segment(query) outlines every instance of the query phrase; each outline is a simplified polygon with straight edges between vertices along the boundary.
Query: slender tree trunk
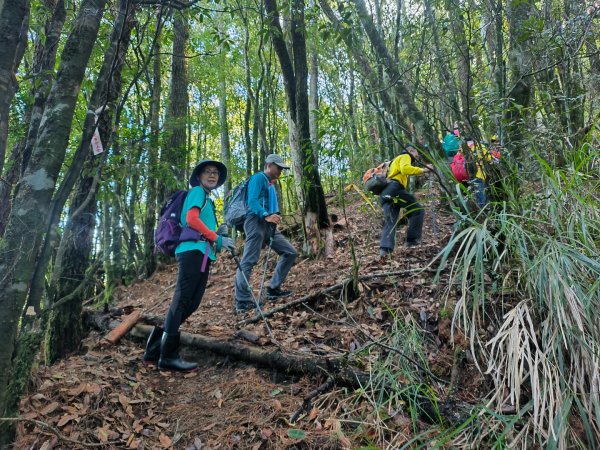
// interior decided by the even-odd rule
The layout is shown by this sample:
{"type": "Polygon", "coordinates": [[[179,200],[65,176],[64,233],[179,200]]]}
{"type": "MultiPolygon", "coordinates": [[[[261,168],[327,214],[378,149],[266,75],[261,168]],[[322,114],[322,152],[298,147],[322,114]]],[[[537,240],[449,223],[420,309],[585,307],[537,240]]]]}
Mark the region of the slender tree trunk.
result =
{"type": "Polygon", "coordinates": [[[318,110],[319,106],[318,89],[318,76],[319,72],[318,67],[318,55],[316,49],[313,48],[310,54],[310,74],[309,97],[309,117],[310,137],[312,145],[312,149],[315,160],[319,161],[319,147],[318,124],[318,110]]]}
{"type": "Polygon", "coordinates": [[[455,51],[455,58],[457,62],[458,81],[462,108],[462,117],[465,122],[469,124],[470,128],[473,128],[472,117],[473,100],[472,99],[472,90],[473,80],[470,61],[472,56],[470,49],[470,28],[465,26],[465,16],[463,12],[464,5],[460,1],[445,0],[446,9],[449,14],[453,38],[452,47],[455,51]]]}
{"type": "Polygon", "coordinates": [[[248,94],[245,107],[243,129],[245,148],[246,162],[245,166],[246,176],[249,177],[252,173],[252,151],[258,139],[257,132],[258,128],[256,120],[257,115],[255,111],[253,117],[253,135],[254,139],[251,138],[250,129],[250,122],[251,120],[254,101],[254,97],[252,93],[251,68],[250,63],[250,55],[249,42],[250,38],[249,27],[247,17],[241,12],[244,25],[244,50],[245,72],[246,89],[248,94]]]}
{"type": "Polygon", "coordinates": [[[360,153],[362,146],[358,138],[358,133],[356,121],[355,110],[355,72],[353,67],[351,66],[349,70],[349,79],[350,83],[348,99],[348,112],[349,124],[351,140],[353,144],[355,153],[360,153]]]}
{"type": "Polygon", "coordinates": [[[174,178],[172,183],[167,184],[167,190],[173,190],[179,186],[187,186],[187,180],[185,180],[187,150],[186,145],[186,122],[188,114],[188,81],[186,51],[189,35],[187,19],[179,12],[173,22],[173,43],[171,71],[171,80],[169,98],[169,102],[165,119],[165,127],[168,145],[163,150],[163,155],[167,156],[163,159],[163,163],[172,168],[174,178]]]}
{"type": "Polygon", "coordinates": [[[303,211],[305,224],[311,244],[311,253],[316,254],[320,238],[318,230],[329,228],[329,220],[324,195],[318,170],[318,164],[310,138],[308,95],[308,70],[305,33],[304,6],[304,0],[292,0],[291,34],[293,63],[283,40],[277,7],[275,0],[265,0],[265,8],[270,18],[270,31],[273,45],[279,60],[283,75],[288,107],[290,130],[290,142],[292,149],[297,145],[294,161],[297,170],[301,170],[302,191],[300,199],[303,211]],[[293,142],[297,138],[297,144],[293,142]]]}
{"type": "Polygon", "coordinates": [[[394,80],[394,88],[396,92],[396,98],[400,102],[403,112],[413,123],[417,133],[416,140],[422,140],[431,149],[436,148],[437,139],[433,130],[421,111],[415,103],[411,92],[403,81],[403,78],[386,47],[382,37],[377,31],[370,16],[367,11],[363,0],[352,0],[358,11],[361,22],[369,38],[370,42],[385,68],[390,79],[394,80]]]}
{"type": "Polygon", "coordinates": [[[10,368],[21,311],[24,305],[37,254],[34,246],[44,233],[49,219],[49,206],[58,176],[63,163],[70,133],[72,120],[78,95],[90,54],[97,37],[99,26],[106,0],[83,0],[75,25],[65,44],[56,81],[49,95],[30,162],[21,181],[21,186],[14,202],[13,211],[8,222],[5,235],[0,244],[0,271],[3,275],[0,281],[0,372],[0,413],[4,415],[8,401],[7,388],[10,377],[10,368]]]}
{"type": "Polygon", "coordinates": [[[528,109],[532,95],[532,89],[530,77],[526,76],[531,67],[529,60],[531,56],[525,36],[529,33],[526,28],[531,12],[531,3],[518,0],[510,0],[506,11],[509,28],[509,62],[510,82],[513,86],[508,93],[508,106],[505,112],[506,134],[507,140],[506,145],[515,159],[520,160],[526,144],[524,140],[524,131],[527,125],[528,109]]]}
{"type": "MultiPolygon", "coordinates": [[[[223,78],[219,83],[219,102],[218,106],[219,116],[219,125],[221,149],[221,161],[228,167],[230,166],[231,152],[230,147],[229,130],[227,112],[227,100],[226,83],[223,78]]],[[[230,191],[232,187],[231,177],[228,176],[225,187],[226,191],[230,191]]]]}
{"type": "Polygon", "coordinates": [[[147,277],[151,276],[156,269],[157,265],[156,258],[154,254],[154,234],[157,212],[158,189],[157,182],[157,172],[159,149],[159,130],[161,83],[161,65],[159,36],[161,31],[161,23],[160,19],[157,24],[158,29],[157,36],[153,51],[153,77],[151,85],[150,120],[150,133],[148,154],[147,181],[147,191],[146,212],[144,224],[145,273],[147,277]]]}
{"type": "Polygon", "coordinates": [[[138,148],[136,150],[132,149],[135,155],[130,184],[131,188],[130,187],[128,206],[128,216],[127,227],[128,231],[127,254],[127,273],[129,279],[137,273],[136,267],[137,251],[137,246],[138,238],[135,225],[136,221],[135,209],[140,203],[139,185],[140,175],[141,159],[143,151],[141,143],[135,146],[138,148]]]}
{"type": "Polygon", "coordinates": [[[591,92],[589,96],[590,110],[595,112],[597,109],[597,105],[600,104],[600,52],[597,43],[598,31],[596,26],[592,23],[586,36],[585,43],[589,60],[591,76],[591,92]]]}
{"type": "MultiPolygon", "coordinates": [[[[245,159],[245,171],[247,176],[250,176],[252,169],[252,157],[253,141],[251,137],[250,128],[250,122],[252,115],[252,103],[249,97],[248,99],[247,97],[244,111],[243,128],[244,141],[245,159]]],[[[255,137],[256,142],[256,137],[257,127],[255,126],[253,128],[253,134],[255,137]]],[[[255,124],[253,120],[253,126],[255,124]]]]}
{"type": "MultiPolygon", "coordinates": [[[[111,217],[110,222],[112,226],[110,231],[111,237],[111,245],[110,249],[111,257],[111,263],[106,269],[106,285],[112,287],[120,285],[123,283],[125,260],[123,252],[124,235],[123,226],[123,213],[126,200],[125,195],[125,180],[119,177],[113,181],[113,187],[114,196],[112,202],[112,206],[110,209],[111,217]]],[[[121,144],[118,138],[118,134],[115,134],[115,141],[113,147],[113,160],[118,161],[123,157],[121,151],[121,144]]],[[[125,170],[122,175],[125,176],[125,170]]]]}
{"type": "MultiPolygon", "coordinates": [[[[114,285],[109,275],[112,264],[111,252],[112,244],[112,217],[111,213],[110,202],[105,200],[101,203],[102,207],[102,241],[101,241],[103,261],[103,270],[105,274],[105,278],[104,283],[105,287],[104,294],[104,301],[107,303],[110,299],[114,285]]],[[[110,190],[110,185],[109,187],[105,187],[105,189],[110,190]]]]}
{"type": "Polygon", "coordinates": [[[449,58],[443,50],[438,31],[438,21],[436,20],[434,8],[431,6],[432,0],[425,0],[424,3],[426,16],[433,38],[433,43],[441,80],[440,91],[440,97],[442,106],[445,110],[442,114],[443,121],[449,129],[452,123],[460,117],[460,112],[457,95],[457,90],[448,65],[449,58]],[[449,112],[445,113],[448,109],[449,105],[449,112]]]}
{"type": "Polygon", "coordinates": [[[24,43],[26,46],[26,33],[28,28],[29,0],[4,0],[0,13],[0,174],[2,173],[5,157],[8,128],[9,111],[11,103],[16,91],[16,79],[15,74],[24,52],[24,43]]]}

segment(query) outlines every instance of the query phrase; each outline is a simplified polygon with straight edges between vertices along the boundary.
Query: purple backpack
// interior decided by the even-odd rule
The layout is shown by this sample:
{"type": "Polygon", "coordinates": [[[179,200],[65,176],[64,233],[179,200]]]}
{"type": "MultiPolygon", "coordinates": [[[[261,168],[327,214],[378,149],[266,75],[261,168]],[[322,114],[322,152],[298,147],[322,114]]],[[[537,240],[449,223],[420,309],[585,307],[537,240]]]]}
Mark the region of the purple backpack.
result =
{"type": "Polygon", "coordinates": [[[161,209],[159,216],[159,220],[154,235],[155,245],[155,249],[168,256],[174,256],[176,248],[180,241],[180,237],[182,230],[180,221],[180,217],[184,202],[188,192],[187,190],[178,190],[168,198],[166,202],[161,209]]]}
{"type": "MultiPolygon", "coordinates": [[[[159,217],[159,221],[154,234],[155,245],[155,249],[167,256],[175,256],[175,251],[180,242],[203,240],[204,238],[199,232],[188,227],[182,227],[180,221],[181,214],[185,200],[188,194],[188,190],[178,190],[169,197],[161,209],[159,217]]],[[[205,198],[204,204],[200,209],[202,210],[208,198],[205,198]]]]}

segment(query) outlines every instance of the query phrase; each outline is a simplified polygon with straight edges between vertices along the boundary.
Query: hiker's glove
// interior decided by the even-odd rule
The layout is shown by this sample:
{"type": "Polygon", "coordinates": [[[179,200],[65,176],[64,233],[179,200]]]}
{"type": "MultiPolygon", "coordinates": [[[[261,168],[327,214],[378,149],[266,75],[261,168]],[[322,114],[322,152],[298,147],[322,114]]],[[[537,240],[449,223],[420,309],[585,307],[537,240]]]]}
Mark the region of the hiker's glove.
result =
{"type": "Polygon", "coordinates": [[[223,248],[228,251],[233,253],[235,249],[235,245],[233,239],[230,238],[226,236],[222,236],[222,248],[223,248]]]}
{"type": "Polygon", "coordinates": [[[223,224],[217,229],[216,234],[218,235],[225,236],[229,236],[229,229],[227,225],[228,224],[223,224]]]}

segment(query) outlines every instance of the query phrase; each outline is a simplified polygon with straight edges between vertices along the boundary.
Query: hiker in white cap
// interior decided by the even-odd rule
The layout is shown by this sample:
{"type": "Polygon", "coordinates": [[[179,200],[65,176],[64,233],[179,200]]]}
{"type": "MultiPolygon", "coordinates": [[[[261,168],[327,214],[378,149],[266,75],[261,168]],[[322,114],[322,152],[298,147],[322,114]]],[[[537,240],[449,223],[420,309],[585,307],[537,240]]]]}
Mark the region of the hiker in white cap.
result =
{"type": "Polygon", "coordinates": [[[267,156],[264,171],[254,174],[248,182],[247,195],[248,213],[244,222],[244,232],[246,237],[243,255],[238,269],[236,273],[235,288],[235,294],[236,312],[241,313],[255,308],[248,282],[252,271],[259,259],[261,248],[268,244],[280,257],[266,292],[267,299],[272,300],[289,296],[292,292],[281,288],[287,276],[297,257],[298,253],[290,243],[275,227],[281,222],[281,217],[277,210],[271,210],[278,202],[270,201],[269,196],[274,194],[274,190],[270,188],[281,175],[284,170],[290,168],[279,155],[271,154],[267,156]]]}

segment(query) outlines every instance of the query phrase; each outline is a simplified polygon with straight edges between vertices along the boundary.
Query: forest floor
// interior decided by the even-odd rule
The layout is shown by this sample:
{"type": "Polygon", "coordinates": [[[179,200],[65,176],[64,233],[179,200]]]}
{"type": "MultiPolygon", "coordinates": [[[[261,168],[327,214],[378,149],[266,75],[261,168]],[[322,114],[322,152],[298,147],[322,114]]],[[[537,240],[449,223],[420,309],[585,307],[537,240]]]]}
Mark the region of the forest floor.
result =
{"type": "MultiPolygon", "coordinates": [[[[327,375],[288,375],[267,367],[257,367],[226,357],[184,349],[182,353],[199,362],[199,371],[188,374],[166,372],[141,364],[144,342],[129,335],[112,347],[103,340],[105,333],[91,331],[80,352],[49,367],[41,366],[34,370],[29,389],[22,401],[16,448],[45,449],[103,448],[248,449],[396,448],[427,429],[428,424],[412,419],[401,407],[379,420],[385,427],[370,425],[371,418],[381,415],[376,402],[362,392],[337,385],[314,398],[311,407],[292,424],[290,420],[308,394],[327,380],[327,375]]],[[[429,368],[439,379],[450,380],[455,358],[450,335],[450,321],[456,294],[443,274],[436,284],[432,271],[417,271],[403,275],[383,276],[360,282],[358,298],[346,302],[338,295],[321,295],[316,300],[278,313],[269,320],[276,343],[289,353],[320,356],[342,356],[369,345],[390,332],[394,318],[418,324],[422,333],[429,368]]],[[[408,249],[401,245],[407,227],[398,227],[398,245],[391,258],[381,259],[378,254],[378,238],[382,221],[380,207],[375,203],[373,208],[353,190],[346,194],[345,215],[336,198],[329,198],[330,212],[340,217],[334,231],[335,250],[332,258],[313,260],[299,257],[284,287],[295,291],[293,296],[265,306],[266,310],[322,290],[352,276],[351,243],[361,275],[426,268],[444,246],[452,232],[453,217],[437,208],[432,212],[433,198],[426,191],[418,193],[426,211],[422,246],[408,249]]],[[[253,315],[234,315],[233,288],[235,262],[226,254],[213,265],[209,284],[201,306],[182,327],[182,331],[269,350],[277,349],[261,322],[240,327],[238,321],[253,315]],[[258,338],[254,345],[235,336],[241,327],[258,338]]],[[[141,308],[145,314],[164,315],[172,297],[177,268],[175,264],[163,267],[150,278],[115,290],[113,307],[141,308]]],[[[455,395],[462,402],[475,402],[484,393],[485,379],[466,358],[461,364],[455,395]]],[[[253,287],[259,286],[266,251],[264,251],[251,279],[253,287]]],[[[436,394],[443,396],[448,387],[444,382],[435,387],[436,394]]],[[[267,280],[277,259],[271,257],[267,280]]]]}

